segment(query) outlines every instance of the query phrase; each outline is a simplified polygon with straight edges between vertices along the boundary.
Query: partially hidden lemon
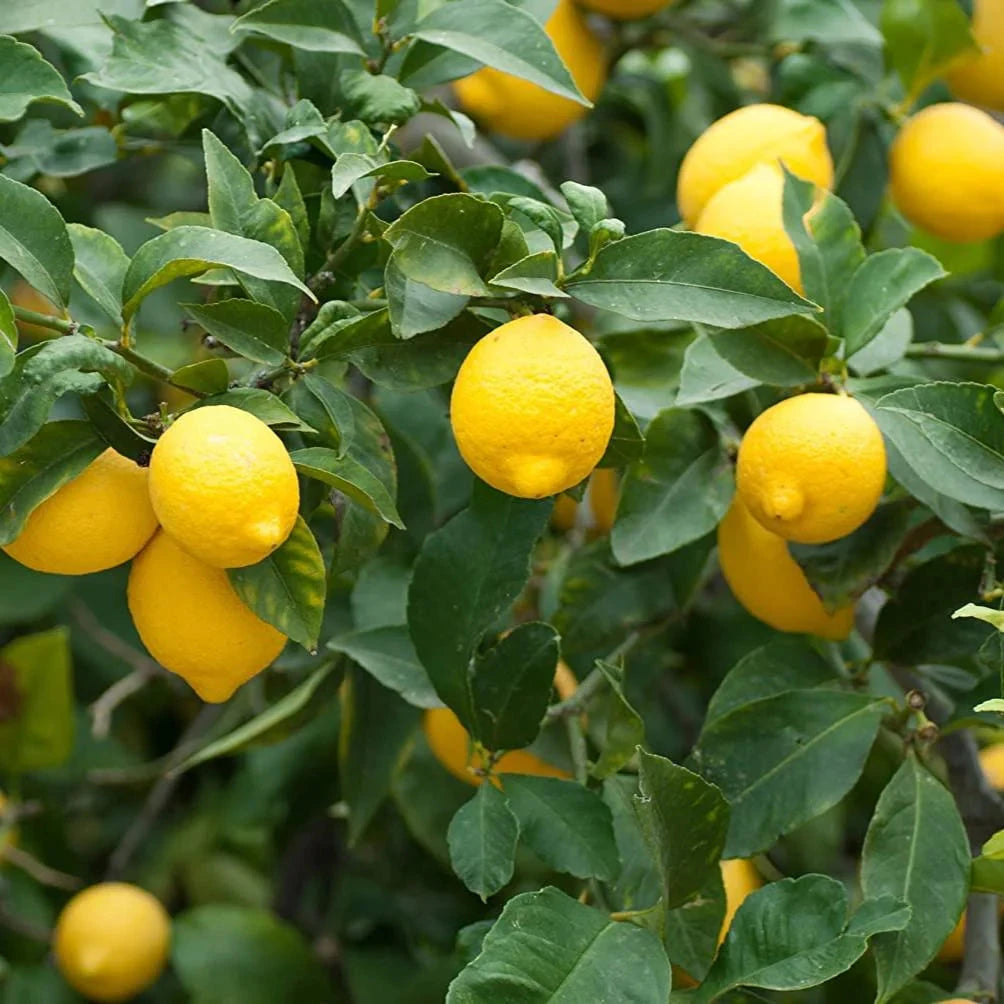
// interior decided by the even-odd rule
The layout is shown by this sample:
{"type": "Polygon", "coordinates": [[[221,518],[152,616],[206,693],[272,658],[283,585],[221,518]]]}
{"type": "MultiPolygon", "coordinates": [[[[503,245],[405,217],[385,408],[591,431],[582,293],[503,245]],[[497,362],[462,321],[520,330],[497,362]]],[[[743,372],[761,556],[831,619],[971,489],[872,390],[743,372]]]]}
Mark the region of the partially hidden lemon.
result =
{"type": "Polygon", "coordinates": [[[737,109],[715,122],[701,134],[688,151],[681,165],[677,186],[678,207],[686,225],[693,229],[711,198],[724,186],[741,178],[756,165],[782,162],[792,173],[825,189],[831,188],[833,183],[833,163],[827,144],[825,128],[819,120],[782,106],[771,104],[756,104],[737,109]]]}
{"type": "Polygon", "coordinates": [[[562,492],[583,480],[602,458],[613,430],[615,401],[611,379],[597,351],[581,334],[551,315],[533,315],[508,322],[482,338],[470,351],[458,372],[451,399],[451,422],[460,454],[477,476],[500,491],[523,498],[541,498],[562,492]]]}
{"type": "Polygon", "coordinates": [[[998,110],[1004,110],[1004,4],[999,0],[975,0],[971,27],[974,38],[981,49],[980,53],[961,60],[950,69],[946,76],[947,82],[954,95],[962,100],[998,110]]]}
{"type": "Polygon", "coordinates": [[[227,573],[192,557],[164,532],[159,532],[133,563],[128,584],[128,606],[139,636],[154,659],[167,669],[183,677],[204,701],[215,703],[227,700],[239,686],[272,663],[282,650],[287,638],[245,606],[231,585],[227,573]]]}
{"type": "Polygon", "coordinates": [[[171,937],[170,918],[158,900],[145,890],[127,883],[110,882],[90,886],[73,897],[60,914],[54,934],[54,953],[59,970],[70,985],[90,1000],[101,1002],[117,1002],[129,1000],[155,982],[166,965],[171,937]]]}
{"type": "MultiPolygon", "coordinates": [[[[619,494],[619,486],[617,472],[611,468],[597,468],[590,477],[587,487],[585,499],[588,503],[588,510],[592,518],[591,528],[600,535],[609,533],[615,520],[619,494]]],[[[564,494],[556,498],[551,517],[551,526],[562,533],[571,530],[578,522],[579,505],[570,495],[564,494]]]]}
{"type": "Polygon", "coordinates": [[[219,568],[234,568],[257,564],[287,540],[296,520],[300,492],[295,468],[279,437],[260,419],[240,409],[222,405],[199,408],[184,413],[167,430],[154,448],[150,468],[150,495],[159,523],[182,548],[202,561],[219,568]]]}
{"type": "Polygon", "coordinates": [[[890,149],[890,191],[897,208],[912,223],[948,241],[969,242],[989,239],[1004,230],[1004,127],[983,111],[961,103],[942,103],[927,107],[909,119],[900,130],[890,149]]]}
{"type": "Polygon", "coordinates": [[[778,164],[758,164],[741,178],[723,186],[707,202],[694,227],[695,231],[734,242],[748,255],[766,266],[796,291],[803,292],[798,254],[784,227],[783,216],[784,175],[778,164]]]}
{"type": "Polygon", "coordinates": [[[111,449],[107,449],[77,476],[62,486],[32,512],[19,536],[2,549],[13,559],[34,570],[53,574],[82,575],[109,569],[129,560],[143,548],[157,528],[157,520],[150,502],[148,488],[148,471],[111,449]]]}
{"type": "Polygon", "coordinates": [[[671,5],[676,0],[581,0],[582,4],[588,9],[604,14],[616,20],[627,20],[644,17],[671,5]]]}
{"type": "Polygon", "coordinates": [[[874,511],[880,499],[886,479],[886,454],[880,429],[865,409],[850,397],[811,392],[787,399],[761,413],[748,429],[740,446],[737,465],[737,490],[750,513],[769,531],[795,543],[825,543],[847,535],[863,524],[874,511]]]}
{"type": "Polygon", "coordinates": [[[826,611],[818,595],[813,591],[800,567],[791,556],[785,540],[768,531],[750,515],[738,494],[718,528],[717,536],[720,567],[728,585],[739,603],[753,616],[779,631],[812,634],[835,640],[846,638],[853,625],[854,607],[842,608],[831,614],[826,611]]]}
{"type": "MultiPolygon", "coordinates": [[[[454,90],[461,107],[489,130],[518,140],[539,141],[551,139],[588,113],[587,106],[547,91],[538,85],[486,66],[453,84],[454,90]]],[[[602,42],[590,29],[582,13],[571,0],[559,0],[557,7],[545,26],[545,30],[583,95],[591,102],[597,98],[606,80],[607,64],[602,42]]]]}

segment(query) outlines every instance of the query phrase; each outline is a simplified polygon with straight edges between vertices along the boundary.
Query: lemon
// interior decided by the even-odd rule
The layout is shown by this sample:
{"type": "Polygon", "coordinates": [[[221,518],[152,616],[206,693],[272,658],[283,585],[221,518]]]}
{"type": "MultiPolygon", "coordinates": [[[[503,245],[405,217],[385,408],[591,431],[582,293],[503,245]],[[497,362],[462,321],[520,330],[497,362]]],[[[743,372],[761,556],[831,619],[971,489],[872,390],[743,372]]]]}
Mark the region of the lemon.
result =
{"type": "Polygon", "coordinates": [[[150,470],[150,493],[153,507],[164,530],[192,555],[217,568],[245,567],[263,560],[286,540],[295,524],[299,499],[298,479],[292,461],[278,436],[261,420],[242,410],[227,406],[209,406],[186,412],[175,421],[158,442],[152,454],[150,470]]]}
{"type": "Polygon", "coordinates": [[[784,227],[783,216],[784,175],[778,164],[758,164],[741,178],[723,186],[707,202],[694,227],[697,232],[721,238],[737,244],[746,254],[765,265],[796,291],[803,292],[798,254],[784,227]]]}
{"type": "Polygon", "coordinates": [[[791,556],[784,540],[766,530],[753,518],[738,495],[718,528],[719,560],[723,575],[736,598],[748,612],[763,622],[780,631],[815,634],[828,639],[844,639],[853,626],[853,607],[846,607],[831,614],[826,611],[818,595],[813,591],[801,569],[791,556]]]}
{"type": "Polygon", "coordinates": [[[783,162],[792,173],[828,190],[833,184],[833,164],[827,144],[825,129],[819,120],[778,105],[756,104],[735,110],[712,124],[694,143],[685,156],[678,175],[677,199],[680,212],[687,226],[693,228],[710,200],[724,186],[741,178],[756,165],[783,162]]]}
{"type": "Polygon", "coordinates": [[[676,0],[580,0],[587,9],[602,13],[616,20],[628,20],[647,16],[672,4],[676,0]]]}
{"type": "Polygon", "coordinates": [[[946,240],[964,242],[988,239],[1004,230],[1004,128],[985,112],[960,103],[943,103],[930,106],[909,119],[899,132],[890,150],[890,185],[892,198],[899,210],[911,222],[946,240]]]}
{"type": "Polygon", "coordinates": [[[757,891],[763,884],[762,878],[751,860],[738,858],[721,861],[721,870],[726,896],[726,908],[722,926],[718,938],[718,944],[722,943],[738,910],[748,896],[757,891]]]}
{"type": "Polygon", "coordinates": [[[93,885],[74,896],[60,913],[54,935],[54,953],[59,970],[71,986],[89,999],[100,1002],[116,1002],[128,1000],[155,982],[166,965],[171,935],[170,918],[158,900],[148,892],[132,884],[113,882],[93,885]]]}
{"type": "Polygon", "coordinates": [[[67,575],[83,575],[114,567],[130,559],[141,550],[156,530],[158,524],[148,494],[148,471],[109,448],[73,479],[62,486],[31,513],[20,535],[3,549],[11,558],[36,571],[67,575]]]}
{"type": "Polygon", "coordinates": [[[975,0],[971,29],[974,37],[983,52],[958,62],[946,75],[946,79],[954,95],[962,100],[998,110],[1004,110],[1004,5],[998,0],[975,0]]]}
{"type": "Polygon", "coordinates": [[[615,399],[611,379],[598,353],[580,333],[550,315],[535,315],[516,319],[490,332],[473,347],[458,372],[451,399],[451,422],[460,453],[476,475],[498,490],[523,498],[541,498],[561,492],[581,482],[602,458],[613,430],[615,399]]]}
{"type": "MultiPolygon", "coordinates": [[[[554,94],[530,82],[486,66],[453,84],[454,90],[461,107],[489,130],[518,140],[539,141],[550,139],[587,114],[589,108],[577,102],[554,94]]],[[[606,80],[607,68],[603,44],[591,31],[584,17],[571,0],[559,0],[557,7],[545,26],[545,30],[583,95],[591,102],[597,98],[606,80]]]]}
{"type": "Polygon", "coordinates": [[[272,663],[284,647],[286,637],[263,621],[242,602],[230,583],[226,571],[207,565],[187,553],[166,533],[159,532],[133,563],[128,584],[128,607],[137,630],[148,651],[162,666],[184,678],[204,701],[215,703],[227,700],[239,686],[272,663]]]}
{"type": "MultiPolygon", "coordinates": [[[[586,498],[592,517],[592,529],[601,535],[609,533],[615,520],[619,491],[617,472],[610,468],[597,468],[590,477],[586,493],[586,498]]],[[[560,532],[567,532],[577,524],[579,505],[571,496],[563,494],[556,498],[550,521],[553,528],[560,532]]]]}
{"type": "Polygon", "coordinates": [[[866,410],[850,397],[812,393],[789,398],[763,412],[749,427],[740,446],[737,467],[737,490],[752,515],[766,528],[789,540],[804,543],[825,543],[852,533],[872,515],[882,494],[886,476],[886,455],[881,432],[866,410]]]}

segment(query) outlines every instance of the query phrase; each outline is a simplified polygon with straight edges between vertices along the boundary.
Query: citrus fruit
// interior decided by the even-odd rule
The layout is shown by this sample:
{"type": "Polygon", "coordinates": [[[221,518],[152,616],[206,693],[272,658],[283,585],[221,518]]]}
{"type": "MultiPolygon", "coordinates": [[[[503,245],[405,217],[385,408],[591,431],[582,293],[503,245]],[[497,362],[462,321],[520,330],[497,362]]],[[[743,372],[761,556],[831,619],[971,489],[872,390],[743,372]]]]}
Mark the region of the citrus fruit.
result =
{"type": "Polygon", "coordinates": [[[676,0],[581,0],[582,5],[590,10],[602,13],[614,19],[621,20],[628,20],[647,16],[672,4],[676,0]]]}
{"type": "Polygon", "coordinates": [[[881,496],[886,479],[886,456],[881,432],[866,410],[850,397],[811,392],[787,399],[763,412],[747,430],[740,447],[737,465],[737,490],[750,513],[767,529],[789,540],[804,543],[827,543],[853,532],[871,516],[881,496]]]}
{"type": "Polygon", "coordinates": [[[179,416],[154,447],[150,468],[150,496],[158,519],[165,531],[193,556],[218,568],[245,567],[263,560],[287,539],[296,521],[299,496],[297,473],[281,440],[266,424],[246,411],[223,405],[194,409],[179,416]]]}
{"type": "MultiPolygon", "coordinates": [[[[592,529],[602,535],[610,532],[615,519],[619,493],[617,473],[613,468],[597,468],[590,477],[585,495],[592,518],[592,529]]],[[[550,521],[553,528],[560,532],[566,532],[575,527],[578,519],[579,504],[569,495],[563,494],[556,498],[550,521]]]]}
{"type": "Polygon", "coordinates": [[[108,448],[78,475],[58,489],[32,512],[19,536],[2,549],[11,557],[33,570],[55,574],[84,575],[114,567],[130,559],[141,550],[156,530],[158,524],[148,494],[148,471],[108,448]]]}
{"type": "Polygon", "coordinates": [[[602,458],[613,430],[615,397],[610,377],[598,353],[580,333],[549,314],[518,318],[499,327],[476,343],[459,369],[451,399],[451,421],[460,454],[477,476],[500,491],[523,498],[541,498],[562,492],[583,480],[602,458]]]}
{"type": "Polygon", "coordinates": [[[112,882],[90,886],[73,897],[60,913],[54,934],[54,953],[59,970],[70,985],[89,999],[100,1002],[116,1002],[128,1000],[155,982],[166,965],[171,935],[170,918],[158,900],[148,892],[131,884],[112,882]]]}
{"type": "Polygon", "coordinates": [[[971,28],[974,37],[983,52],[963,59],[953,66],[946,75],[947,83],[955,96],[965,101],[999,110],[1004,110],[1004,5],[998,0],[975,0],[971,28]]]}
{"type": "Polygon", "coordinates": [[[726,897],[726,909],[718,940],[719,945],[723,941],[736,913],[746,898],[764,885],[762,879],[751,859],[736,859],[722,860],[721,869],[726,897]]]}
{"type": "Polygon", "coordinates": [[[203,700],[212,703],[226,701],[238,687],[272,663],[284,647],[286,637],[256,616],[241,600],[230,583],[226,571],[208,565],[184,551],[170,536],[160,531],[134,561],[128,582],[128,606],[137,631],[150,654],[165,668],[183,677],[203,700]]]}
{"type": "Polygon", "coordinates": [[[833,182],[833,164],[827,145],[825,129],[818,119],[775,104],[756,104],[737,109],[718,120],[701,134],[686,154],[678,175],[677,200],[680,212],[687,226],[693,228],[710,200],[724,186],[741,178],[756,165],[783,162],[793,174],[829,190],[833,182]]]}
{"type": "Polygon", "coordinates": [[[783,199],[784,176],[778,164],[757,164],[741,178],[723,186],[707,202],[694,227],[695,231],[734,242],[748,255],[766,266],[796,291],[802,292],[800,266],[797,252],[784,227],[782,203],[783,199]]]}
{"type": "Polygon", "coordinates": [[[813,591],[801,569],[790,554],[785,540],[768,531],[750,515],[738,494],[718,528],[718,547],[721,570],[736,599],[753,616],[779,631],[812,634],[831,639],[843,639],[849,634],[853,623],[853,607],[842,608],[831,614],[826,611],[818,595],[813,591]]]}
{"type": "Polygon", "coordinates": [[[909,119],[900,130],[890,150],[890,191],[896,206],[909,221],[946,240],[958,242],[978,241],[993,237],[1004,229],[1004,127],[983,111],[960,103],[943,103],[927,107],[909,119]]]}
{"type": "MultiPolygon", "coordinates": [[[[540,141],[552,138],[588,113],[587,106],[547,91],[538,85],[486,66],[453,84],[454,91],[462,108],[489,130],[519,140],[540,141]]],[[[605,82],[607,70],[603,44],[591,31],[584,17],[571,0],[560,0],[544,28],[583,95],[590,101],[596,100],[605,82]]]]}

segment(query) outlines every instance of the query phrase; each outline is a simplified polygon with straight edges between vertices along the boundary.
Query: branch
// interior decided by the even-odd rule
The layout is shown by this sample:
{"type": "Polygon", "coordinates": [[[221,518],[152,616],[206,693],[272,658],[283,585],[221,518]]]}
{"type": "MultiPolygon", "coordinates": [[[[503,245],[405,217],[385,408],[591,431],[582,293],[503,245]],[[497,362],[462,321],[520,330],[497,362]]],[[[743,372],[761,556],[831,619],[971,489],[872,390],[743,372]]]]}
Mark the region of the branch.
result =
{"type": "Polygon", "coordinates": [[[151,378],[174,387],[201,399],[209,395],[205,393],[175,382],[171,371],[119,341],[109,340],[104,340],[100,343],[106,348],[122,357],[143,373],[151,378]]]}
{"type": "Polygon", "coordinates": [[[159,667],[152,665],[136,669],[106,689],[89,707],[92,720],[92,735],[100,739],[106,738],[110,733],[112,716],[117,707],[130,697],[144,688],[149,681],[159,674],[159,667]]]}
{"type": "Polygon", "coordinates": [[[6,861],[24,871],[38,882],[43,885],[70,891],[74,891],[82,887],[84,883],[81,879],[73,875],[49,867],[29,853],[18,847],[12,845],[3,848],[0,856],[6,861]]]}
{"type": "Polygon", "coordinates": [[[17,319],[42,327],[57,331],[63,334],[76,334],[79,330],[79,323],[48,314],[41,313],[13,305],[13,312],[17,319]]]}
{"type": "Polygon", "coordinates": [[[953,361],[972,362],[1004,363],[1004,349],[968,345],[964,344],[948,344],[931,341],[915,343],[909,346],[906,351],[906,356],[913,358],[940,358],[953,361]]]}

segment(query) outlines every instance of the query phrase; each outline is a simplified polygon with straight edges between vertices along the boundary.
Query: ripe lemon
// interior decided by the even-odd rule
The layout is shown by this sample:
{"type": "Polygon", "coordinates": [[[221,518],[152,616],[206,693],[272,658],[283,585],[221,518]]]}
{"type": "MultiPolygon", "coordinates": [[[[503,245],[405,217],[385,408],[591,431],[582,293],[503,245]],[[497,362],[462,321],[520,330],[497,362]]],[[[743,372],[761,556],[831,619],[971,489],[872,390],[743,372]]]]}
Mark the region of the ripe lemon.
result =
{"type": "Polygon", "coordinates": [[[247,567],[264,559],[287,539],[296,521],[299,496],[297,474],[283,443],[265,423],[247,412],[228,406],[210,406],[186,412],[171,425],[153,450],[150,469],[150,496],[160,524],[185,550],[202,561],[219,568],[247,567]]]}
{"type": "Polygon", "coordinates": [[[819,120],[778,105],[756,104],[735,110],[712,124],[695,142],[686,154],[679,172],[677,190],[678,207],[687,226],[693,228],[710,200],[724,186],[743,177],[753,167],[761,163],[774,164],[781,160],[793,174],[828,190],[833,184],[833,164],[827,144],[825,128],[819,120]]]}
{"type": "MultiPolygon", "coordinates": [[[[473,751],[469,734],[452,710],[445,708],[428,709],[423,716],[423,730],[433,754],[450,773],[466,783],[476,786],[481,784],[484,777],[475,772],[483,766],[483,759],[473,751]]],[[[496,764],[494,772],[565,778],[572,776],[566,771],[546,762],[529,750],[512,750],[503,755],[496,764]]],[[[573,673],[564,661],[558,661],[554,681],[555,689],[562,700],[569,698],[576,690],[577,682],[573,673]]]]}
{"type": "Polygon", "coordinates": [[[59,970],[70,985],[89,999],[101,1002],[116,1002],[129,1000],[155,982],[166,965],[171,935],[170,918],[158,900],[148,892],[131,884],[112,882],[91,886],[73,897],[60,914],[54,934],[54,953],[59,970]]]}
{"type": "Polygon", "coordinates": [[[34,570],[53,574],[84,575],[114,567],[130,559],[144,547],[157,528],[157,520],[150,502],[148,488],[148,471],[109,448],[73,479],[61,487],[32,512],[21,534],[3,549],[11,558],[34,570]]]}
{"type": "Polygon", "coordinates": [[[239,686],[272,663],[284,647],[286,637],[263,621],[244,604],[230,584],[226,571],[207,565],[187,553],[166,533],[159,532],[133,563],[128,584],[128,607],[139,635],[151,655],[167,669],[183,677],[205,702],[216,703],[227,700],[239,686]]]}
{"type": "Polygon", "coordinates": [[[676,0],[581,0],[583,6],[591,10],[601,13],[618,20],[628,20],[647,16],[672,4],[676,0]]]}
{"type": "Polygon", "coordinates": [[[943,103],[930,106],[909,119],[899,132],[890,150],[890,190],[896,206],[910,222],[948,241],[967,242],[988,239],[1004,230],[1004,128],[985,112],[960,103],[943,103]]]}
{"type": "Polygon", "coordinates": [[[737,467],[737,490],[752,515],[767,529],[793,542],[825,544],[853,532],[872,515],[882,494],[886,476],[886,455],[881,432],[866,410],[854,399],[836,395],[812,393],[789,398],[763,412],[749,427],[740,446],[737,467]]]}
{"type": "Polygon", "coordinates": [[[741,178],[723,186],[707,202],[694,227],[697,232],[721,238],[738,244],[746,254],[768,267],[785,282],[799,293],[803,291],[798,254],[784,227],[782,206],[783,200],[784,176],[779,165],[759,164],[741,178]]]}
{"type": "MultiPolygon", "coordinates": [[[[462,108],[489,130],[518,140],[539,141],[550,139],[587,114],[589,108],[570,99],[558,96],[530,82],[486,66],[453,84],[454,91],[462,108]]],[[[583,95],[591,102],[597,98],[606,80],[607,68],[603,44],[591,31],[584,17],[571,0],[559,0],[557,7],[544,28],[583,95]]]]}
{"type": "Polygon", "coordinates": [[[726,909],[718,940],[719,946],[724,939],[737,911],[747,897],[763,886],[762,879],[751,859],[729,859],[721,862],[721,869],[726,895],[726,909]]]}
{"type": "Polygon", "coordinates": [[[541,498],[562,492],[583,480],[602,458],[613,430],[615,399],[611,379],[598,353],[582,335],[551,315],[537,315],[515,319],[489,333],[473,347],[458,372],[451,399],[451,422],[460,453],[474,473],[498,490],[523,498],[541,498]]]}
{"type": "Polygon", "coordinates": [[[971,29],[974,37],[983,52],[961,61],[946,74],[946,79],[954,95],[962,100],[999,110],[1004,110],[1004,5],[998,0],[975,0],[971,29]]]}
{"type": "Polygon", "coordinates": [[[853,607],[843,608],[831,614],[826,611],[818,595],[813,591],[801,569],[789,553],[785,540],[767,531],[750,514],[738,494],[717,530],[719,560],[722,572],[735,597],[750,614],[777,630],[789,632],[814,634],[826,638],[839,640],[847,637],[853,624],[853,607]]]}

